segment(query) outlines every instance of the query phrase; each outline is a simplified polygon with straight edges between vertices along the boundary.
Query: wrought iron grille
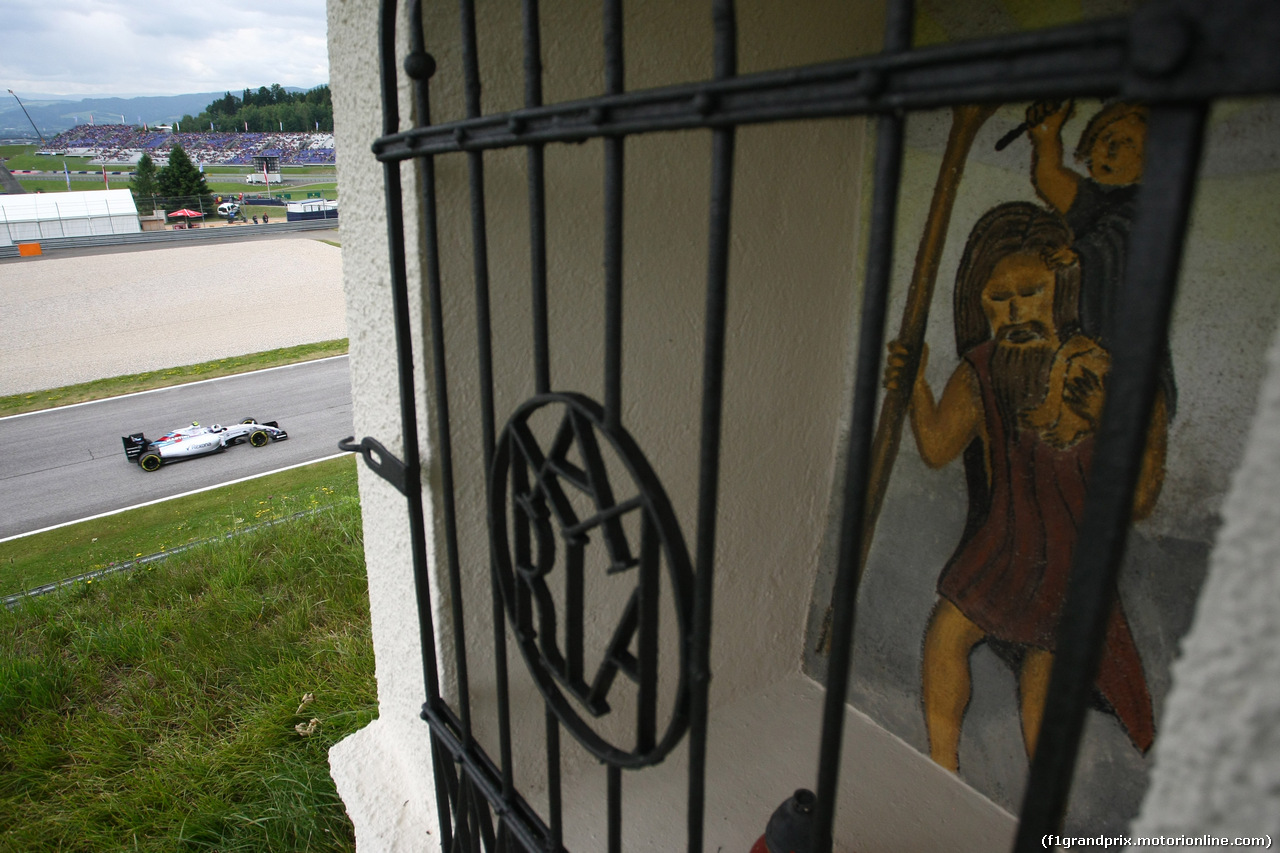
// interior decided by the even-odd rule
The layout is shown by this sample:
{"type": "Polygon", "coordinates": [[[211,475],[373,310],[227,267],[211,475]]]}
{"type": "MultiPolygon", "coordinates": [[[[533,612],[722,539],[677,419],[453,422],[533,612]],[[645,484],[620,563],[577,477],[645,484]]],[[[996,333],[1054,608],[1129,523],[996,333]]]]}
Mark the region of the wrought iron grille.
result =
{"type": "MultiPolygon", "coordinates": [[[[1208,106],[1222,96],[1273,93],[1280,87],[1280,8],[1268,0],[1208,3],[1178,0],[1153,5],[1133,17],[914,51],[910,2],[890,2],[884,52],[874,56],[739,77],[733,0],[712,0],[714,77],[700,83],[626,92],[623,75],[621,0],[604,0],[605,93],[583,101],[543,104],[538,1],[523,0],[525,106],[507,113],[482,114],[474,2],[460,1],[467,118],[431,125],[429,87],[436,61],[425,51],[421,0],[409,0],[410,53],[396,54],[397,0],[383,0],[380,45],[384,133],[372,146],[385,174],[405,459],[397,459],[373,438],[343,442],[406,495],[427,689],[422,715],[430,727],[442,850],[563,850],[559,736],[563,726],[607,766],[608,850],[621,850],[622,771],[656,762],[681,739],[689,738],[687,850],[703,850],[712,589],[725,354],[725,306],[736,127],[756,123],[868,114],[877,119],[871,230],[864,283],[827,687],[814,812],[813,851],[830,851],[858,586],[869,534],[884,493],[869,486],[906,411],[906,399],[889,396],[876,416],[906,111],[1075,96],[1124,97],[1151,105],[1146,159],[1163,165],[1143,182],[1118,314],[1126,334],[1118,338],[1073,572],[1062,623],[1047,705],[1014,848],[1029,852],[1062,821],[1121,556],[1173,298],[1208,106]],[[442,698],[429,590],[410,320],[401,162],[418,159],[422,184],[407,202],[419,206],[426,233],[423,265],[430,315],[445,565],[452,590],[461,589],[435,190],[435,157],[464,154],[470,171],[484,459],[491,512],[494,641],[500,746],[492,758],[473,739],[464,639],[456,640],[457,701],[442,698]],[[713,135],[697,510],[690,551],[660,483],[621,421],[622,160],[628,135],[709,128],[713,135]],[[605,148],[605,400],[554,391],[549,361],[544,146],[601,138],[605,148]],[[536,393],[497,431],[494,407],[484,192],[484,152],[513,147],[527,150],[536,393]],[[580,644],[582,616],[571,605],[581,590],[581,561],[572,544],[591,530],[603,537],[617,571],[636,569],[636,586],[601,668],[587,681],[580,644]],[[505,632],[508,624],[546,701],[548,810],[537,814],[513,783],[505,632]],[[676,598],[679,689],[665,728],[656,714],[656,595],[664,576],[676,598]],[[599,714],[607,712],[610,686],[620,673],[638,684],[637,736],[632,747],[616,745],[584,726],[567,695],[599,714]],[[564,647],[537,630],[536,618],[545,618],[547,544],[555,535],[568,544],[564,647]],[[413,82],[417,125],[402,128],[397,93],[400,62],[413,82]],[[551,412],[559,427],[545,449],[528,428],[529,418],[551,412]],[[608,477],[605,456],[621,460],[632,481],[622,489],[608,477]],[[627,518],[638,519],[639,547],[622,527],[627,518]]],[[[451,597],[456,631],[463,627],[461,595],[451,597]]]]}

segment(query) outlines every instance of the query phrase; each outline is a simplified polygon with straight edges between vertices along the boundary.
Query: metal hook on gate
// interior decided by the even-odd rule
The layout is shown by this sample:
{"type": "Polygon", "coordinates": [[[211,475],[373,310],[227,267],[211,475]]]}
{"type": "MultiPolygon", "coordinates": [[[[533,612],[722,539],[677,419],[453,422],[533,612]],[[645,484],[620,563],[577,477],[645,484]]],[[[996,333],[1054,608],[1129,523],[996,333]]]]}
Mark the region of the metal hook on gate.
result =
{"type": "Polygon", "coordinates": [[[361,454],[369,468],[375,473],[392,484],[399,491],[407,496],[407,466],[389,451],[378,440],[366,436],[361,442],[356,443],[352,435],[338,442],[338,448],[345,452],[352,452],[361,454]]]}

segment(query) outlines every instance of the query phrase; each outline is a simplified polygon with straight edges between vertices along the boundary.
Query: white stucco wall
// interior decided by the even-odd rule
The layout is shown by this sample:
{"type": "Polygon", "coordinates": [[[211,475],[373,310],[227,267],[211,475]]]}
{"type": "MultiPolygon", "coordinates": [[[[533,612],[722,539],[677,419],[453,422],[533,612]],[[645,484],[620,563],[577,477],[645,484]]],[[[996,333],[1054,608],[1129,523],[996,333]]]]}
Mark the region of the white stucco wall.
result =
{"type": "MultiPolygon", "coordinates": [[[[1174,684],[1155,749],[1155,765],[1148,794],[1130,833],[1135,836],[1250,838],[1269,836],[1268,848],[1280,840],[1280,616],[1280,499],[1280,336],[1274,337],[1267,360],[1267,372],[1242,463],[1235,473],[1224,509],[1224,518],[1192,630],[1184,640],[1181,659],[1174,665],[1174,684]]],[[[1187,849],[1218,850],[1221,844],[1187,846],[1187,849]]]]}
{"type": "MultiPolygon", "coordinates": [[[[331,771],[356,826],[361,850],[427,850],[436,831],[429,745],[416,714],[425,696],[404,498],[361,464],[359,472],[380,714],[375,722],[331,750],[331,771]]],[[[403,456],[396,378],[396,364],[382,169],[370,153],[371,140],[381,133],[381,110],[377,55],[379,5],[375,2],[332,2],[328,4],[329,49],[335,113],[344,117],[336,123],[335,144],[344,203],[342,260],[350,351],[355,435],[380,437],[392,452],[403,456]]],[[[421,339],[414,344],[421,364],[421,339]]]]}

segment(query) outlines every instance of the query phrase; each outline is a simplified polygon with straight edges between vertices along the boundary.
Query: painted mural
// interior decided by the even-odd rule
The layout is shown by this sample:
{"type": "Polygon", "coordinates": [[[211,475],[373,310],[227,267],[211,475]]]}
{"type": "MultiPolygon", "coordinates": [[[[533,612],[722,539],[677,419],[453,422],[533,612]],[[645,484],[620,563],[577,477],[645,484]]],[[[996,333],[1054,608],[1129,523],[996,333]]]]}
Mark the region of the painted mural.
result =
{"type": "MultiPolygon", "coordinates": [[[[1031,179],[1045,205],[1019,201],[996,205],[973,224],[954,284],[953,321],[958,363],[937,400],[926,378],[927,348],[920,353],[909,406],[911,428],[921,458],[935,469],[964,458],[969,486],[968,525],[937,583],[938,599],[923,635],[921,695],[931,757],[949,770],[958,771],[961,728],[972,690],[969,658],[977,644],[990,643],[1016,672],[1022,735],[1027,754],[1032,754],[1048,691],[1057,628],[1064,601],[1110,364],[1106,342],[1114,332],[1113,308],[1141,173],[1146,110],[1136,104],[1109,104],[1088,123],[1075,155],[1090,170],[1087,179],[1063,164],[1061,128],[1073,105],[1037,103],[1028,108],[1026,126],[1033,141],[1031,179]]],[[[1118,717],[1134,746],[1145,753],[1155,737],[1152,707],[1140,657],[1119,599],[1110,615],[1097,689],[1104,704],[1118,717]]],[[[1137,519],[1149,515],[1163,480],[1166,414],[1164,402],[1158,403],[1134,511],[1137,519]]],[[[891,344],[886,386],[898,389],[909,354],[902,342],[891,344]]]]}
{"type": "MultiPolygon", "coordinates": [[[[1143,174],[1160,166],[1143,161],[1148,110],[1137,103],[1066,100],[910,116],[891,317],[919,317],[917,330],[905,320],[886,357],[885,408],[899,394],[905,413],[901,445],[889,462],[884,502],[866,560],[855,639],[852,703],[1009,811],[1017,812],[1045,703],[1055,644],[1111,362],[1112,344],[1122,332],[1114,310],[1143,174]],[[936,269],[936,286],[918,292],[922,267],[936,269]]],[[[1280,311],[1276,290],[1266,283],[1278,260],[1270,244],[1249,241],[1279,224],[1259,188],[1280,181],[1278,159],[1255,144],[1280,117],[1276,104],[1251,102],[1222,108],[1213,120],[1183,277],[1142,463],[1126,560],[1121,569],[1067,824],[1087,831],[1122,830],[1141,802],[1178,642],[1190,625],[1217,523],[1216,510],[1251,407],[1255,369],[1242,340],[1264,342],[1280,311]],[[1219,338],[1224,318],[1244,336],[1219,338]]],[[[825,599],[815,591],[807,668],[822,677],[825,599]]]]}

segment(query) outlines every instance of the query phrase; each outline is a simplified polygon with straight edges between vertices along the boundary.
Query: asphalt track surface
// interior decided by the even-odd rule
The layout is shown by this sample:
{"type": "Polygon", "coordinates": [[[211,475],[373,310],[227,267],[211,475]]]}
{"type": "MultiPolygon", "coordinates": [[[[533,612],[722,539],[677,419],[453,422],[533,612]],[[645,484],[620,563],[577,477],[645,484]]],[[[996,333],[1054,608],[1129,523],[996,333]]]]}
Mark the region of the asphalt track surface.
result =
{"type": "Polygon", "coordinates": [[[0,535],[2,539],[328,457],[338,453],[337,441],[352,434],[352,410],[348,358],[342,356],[0,419],[0,535]],[[203,424],[238,422],[245,417],[278,421],[290,438],[258,449],[245,444],[217,454],[167,465],[150,474],[125,459],[121,437],[137,431],[153,437],[196,420],[203,424]]]}

